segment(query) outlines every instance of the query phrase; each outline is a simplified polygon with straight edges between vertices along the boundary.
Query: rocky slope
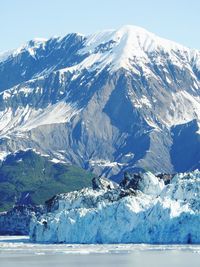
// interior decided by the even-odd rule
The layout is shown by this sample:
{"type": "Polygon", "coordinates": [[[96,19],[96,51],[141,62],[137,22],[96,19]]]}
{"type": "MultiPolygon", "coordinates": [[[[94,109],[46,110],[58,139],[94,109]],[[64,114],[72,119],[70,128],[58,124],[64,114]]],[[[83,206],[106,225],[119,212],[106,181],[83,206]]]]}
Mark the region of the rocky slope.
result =
{"type": "Polygon", "coordinates": [[[31,223],[30,234],[32,241],[40,242],[67,243],[163,243],[200,243],[200,237],[199,227],[200,215],[200,172],[196,170],[195,172],[178,174],[164,184],[163,180],[148,172],[143,174],[131,176],[126,174],[120,186],[116,187],[112,182],[105,181],[101,179],[97,180],[93,180],[93,189],[88,188],[70,193],[58,195],[48,202],[47,209],[49,211],[38,219],[35,218],[31,223]]]}
{"type": "Polygon", "coordinates": [[[62,38],[54,38],[47,40],[36,39],[15,50],[0,56],[0,154],[3,158],[7,153],[22,149],[33,148],[40,152],[93,171],[97,174],[119,180],[121,173],[127,170],[134,171],[144,169],[153,171],[172,172],[181,172],[195,169],[200,167],[200,143],[199,139],[200,101],[200,52],[161,38],[141,28],[133,26],[125,26],[117,30],[108,30],[86,36],[79,34],[69,34],[62,38]]]}

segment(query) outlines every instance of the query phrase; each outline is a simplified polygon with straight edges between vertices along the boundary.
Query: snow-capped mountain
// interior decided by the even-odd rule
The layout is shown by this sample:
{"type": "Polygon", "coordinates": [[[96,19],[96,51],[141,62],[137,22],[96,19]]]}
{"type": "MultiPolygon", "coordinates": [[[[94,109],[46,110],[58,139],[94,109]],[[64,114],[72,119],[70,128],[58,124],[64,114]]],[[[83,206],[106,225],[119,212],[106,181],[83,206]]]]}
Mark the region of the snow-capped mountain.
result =
{"type": "Polygon", "coordinates": [[[115,188],[114,185],[102,182],[100,187],[95,189],[88,188],[65,194],[58,195],[52,199],[47,203],[48,209],[47,213],[38,218],[33,218],[30,228],[30,236],[33,241],[39,242],[62,243],[169,243],[200,243],[199,223],[200,217],[200,171],[196,171],[189,173],[178,174],[174,176],[169,184],[165,185],[163,181],[149,172],[140,175],[136,175],[129,179],[125,178],[119,187],[115,188]]]}
{"type": "Polygon", "coordinates": [[[7,153],[20,149],[33,148],[40,152],[51,156],[80,166],[108,177],[118,178],[121,172],[127,170],[148,169],[155,172],[160,171],[171,172],[191,170],[200,167],[200,52],[161,38],[141,28],[133,26],[125,26],[117,30],[107,30],[87,36],[79,34],[69,34],[62,38],[56,37],[48,40],[36,39],[29,42],[20,48],[0,55],[0,154],[3,158],[7,153]]]}

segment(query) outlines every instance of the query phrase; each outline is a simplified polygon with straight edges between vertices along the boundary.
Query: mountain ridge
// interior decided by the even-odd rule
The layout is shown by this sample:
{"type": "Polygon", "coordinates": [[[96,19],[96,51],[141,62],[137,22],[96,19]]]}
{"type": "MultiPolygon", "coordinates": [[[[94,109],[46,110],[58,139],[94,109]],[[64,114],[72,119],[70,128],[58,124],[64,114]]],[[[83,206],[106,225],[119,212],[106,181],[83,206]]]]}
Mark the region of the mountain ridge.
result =
{"type": "Polygon", "coordinates": [[[50,155],[93,171],[97,174],[116,178],[127,169],[149,169],[154,172],[161,171],[169,172],[189,170],[193,166],[199,168],[200,157],[199,153],[200,97],[199,91],[200,85],[200,52],[163,39],[143,29],[132,26],[125,26],[117,30],[104,31],[87,36],[76,34],[69,34],[62,38],[54,38],[43,42],[32,52],[24,50],[14,58],[10,57],[8,61],[0,61],[0,102],[1,106],[0,115],[0,135],[1,141],[0,150],[2,155],[20,149],[31,147],[42,153],[50,155]],[[188,153],[185,145],[183,146],[182,153],[178,152],[180,144],[179,131],[173,129],[177,127],[187,128],[188,133],[180,136],[184,145],[186,141],[183,136],[192,139],[188,160],[187,169],[181,162],[177,164],[176,154],[188,153]],[[60,154],[60,149],[66,152],[60,154]]]}

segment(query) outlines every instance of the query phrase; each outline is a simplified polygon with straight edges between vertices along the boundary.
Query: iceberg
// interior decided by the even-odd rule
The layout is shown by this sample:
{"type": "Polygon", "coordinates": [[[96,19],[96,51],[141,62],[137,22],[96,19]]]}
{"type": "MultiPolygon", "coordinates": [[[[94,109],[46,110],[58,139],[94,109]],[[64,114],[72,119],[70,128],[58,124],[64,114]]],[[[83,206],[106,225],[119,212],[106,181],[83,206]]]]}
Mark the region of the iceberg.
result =
{"type": "Polygon", "coordinates": [[[199,228],[200,220],[200,171],[197,170],[192,172],[177,174],[165,183],[163,179],[149,172],[142,174],[138,174],[130,175],[126,173],[122,182],[118,185],[102,178],[94,178],[93,183],[93,188],[85,188],[81,190],[63,194],[57,195],[46,203],[46,208],[47,212],[38,218],[34,217],[31,222],[30,227],[30,239],[35,242],[92,244],[133,243],[170,244],[187,244],[200,243],[200,232],[199,228]]]}

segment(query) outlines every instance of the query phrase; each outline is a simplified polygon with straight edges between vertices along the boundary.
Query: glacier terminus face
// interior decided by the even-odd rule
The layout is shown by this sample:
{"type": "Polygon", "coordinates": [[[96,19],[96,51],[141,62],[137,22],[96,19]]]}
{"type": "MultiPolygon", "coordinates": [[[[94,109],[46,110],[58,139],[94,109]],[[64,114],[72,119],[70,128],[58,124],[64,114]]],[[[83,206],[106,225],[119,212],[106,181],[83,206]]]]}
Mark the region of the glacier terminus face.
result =
{"type": "Polygon", "coordinates": [[[170,183],[164,184],[163,180],[149,172],[143,174],[137,175],[132,178],[126,176],[119,186],[106,182],[101,178],[92,187],[96,189],[89,188],[65,194],[58,195],[47,203],[47,213],[41,216],[39,219],[33,218],[30,229],[30,236],[32,241],[40,242],[61,243],[159,243],[163,244],[172,243],[184,243],[191,244],[200,242],[199,222],[200,218],[200,172],[196,170],[195,172],[178,174],[173,177],[170,183]]]}

